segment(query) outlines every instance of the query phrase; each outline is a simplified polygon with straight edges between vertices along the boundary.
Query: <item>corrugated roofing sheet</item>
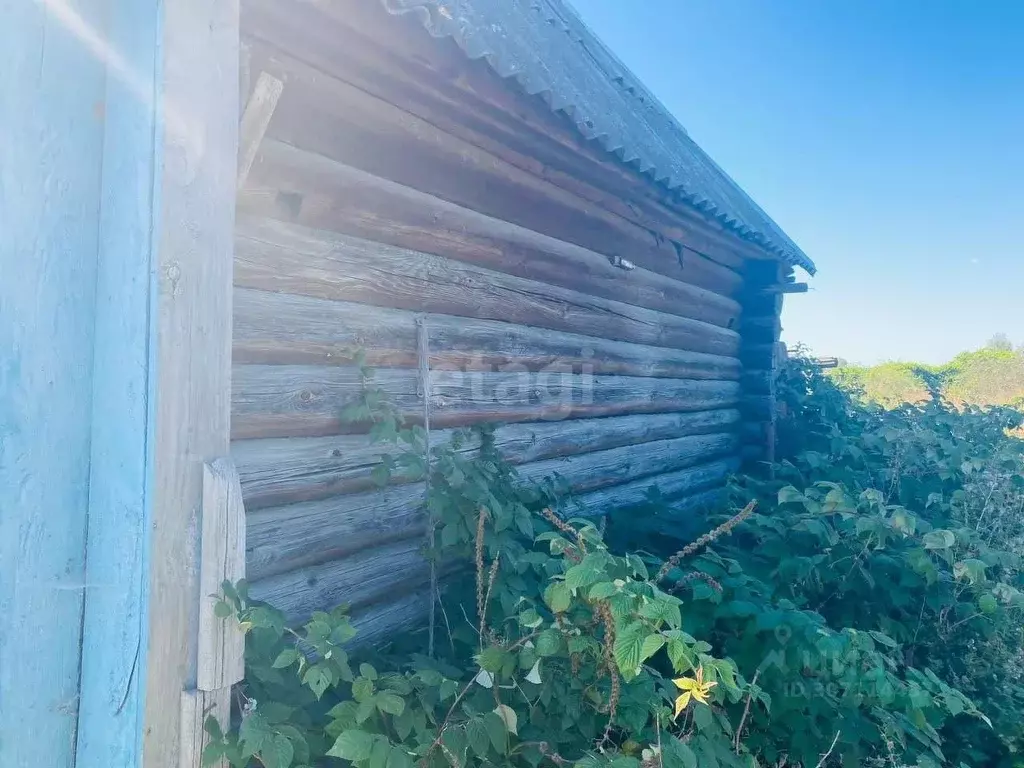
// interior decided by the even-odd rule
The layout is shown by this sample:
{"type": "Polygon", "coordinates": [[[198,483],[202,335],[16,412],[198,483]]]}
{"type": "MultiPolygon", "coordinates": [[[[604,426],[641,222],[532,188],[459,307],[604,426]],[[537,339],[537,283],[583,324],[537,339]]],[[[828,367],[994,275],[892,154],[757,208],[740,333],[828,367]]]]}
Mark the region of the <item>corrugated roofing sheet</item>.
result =
{"type": "Polygon", "coordinates": [[[382,0],[391,14],[416,12],[432,36],[451,36],[470,58],[485,58],[501,77],[514,78],[529,95],[542,95],[553,110],[567,113],[585,138],[599,141],[605,149],[634,166],[692,206],[742,236],[767,248],[785,261],[814,273],[815,265],[755,202],[692,140],[679,122],[594,34],[564,0],[382,0]]]}

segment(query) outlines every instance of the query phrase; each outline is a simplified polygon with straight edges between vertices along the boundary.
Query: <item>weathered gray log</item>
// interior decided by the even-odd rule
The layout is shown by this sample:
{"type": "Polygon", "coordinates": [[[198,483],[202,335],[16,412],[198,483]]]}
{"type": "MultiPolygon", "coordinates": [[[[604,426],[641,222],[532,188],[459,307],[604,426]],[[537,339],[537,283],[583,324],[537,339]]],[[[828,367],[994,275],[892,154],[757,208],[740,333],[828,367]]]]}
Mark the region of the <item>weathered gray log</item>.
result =
{"type": "Polygon", "coordinates": [[[423,507],[424,486],[420,483],[391,487],[371,492],[336,497],[255,511],[247,516],[246,569],[250,579],[254,580],[337,558],[387,542],[418,537],[424,529],[425,517],[423,507]]]}
{"type": "Polygon", "coordinates": [[[775,412],[775,398],[770,395],[747,395],[742,398],[740,409],[747,420],[756,421],[770,422],[774,420],[775,412]]]}
{"type": "Polygon", "coordinates": [[[257,580],[250,584],[250,593],[253,598],[270,603],[290,616],[296,616],[304,612],[308,606],[326,610],[345,602],[354,607],[368,605],[388,597],[397,597],[410,589],[418,589],[427,581],[429,568],[422,552],[423,542],[422,537],[373,547],[366,547],[339,559],[257,580]]]}
{"type": "MultiPolygon", "coordinates": [[[[327,561],[381,542],[413,538],[422,530],[426,520],[422,509],[423,483],[411,483],[363,493],[351,494],[253,511],[248,515],[247,572],[251,580],[327,561]]],[[[636,489],[658,483],[669,497],[703,489],[709,482],[723,477],[739,453],[739,438],[730,434],[690,436],[611,449],[522,465],[519,471],[524,480],[539,481],[558,472],[574,492],[592,491],[579,496],[585,505],[598,489],[607,488],[608,497],[600,502],[606,506],[620,506],[616,499],[623,495],[628,505],[636,489]],[[679,470],[724,454],[734,454],[728,458],[690,470],[679,470]]]]}
{"type": "Polygon", "coordinates": [[[262,150],[260,167],[240,200],[241,211],[293,221],[307,226],[336,231],[413,250],[440,255],[524,278],[733,328],[741,311],[737,301],[681,281],[682,272],[677,280],[640,267],[625,272],[607,256],[471,210],[281,142],[269,141],[262,150]],[[298,197],[302,200],[298,207],[287,204],[298,197]]]}
{"type": "MultiPolygon", "coordinates": [[[[618,415],[630,413],[691,412],[732,407],[740,399],[740,382],[701,381],[613,376],[590,376],[558,371],[526,372],[480,372],[438,371],[432,374],[432,420],[439,428],[487,422],[509,422],[555,420],[577,417],[618,415]]],[[[344,406],[359,397],[363,385],[357,368],[345,367],[244,365],[233,368],[232,429],[234,439],[329,434],[345,431],[340,415],[344,406]]],[[[415,371],[406,369],[378,369],[373,381],[409,419],[419,418],[422,402],[415,371]]]]}
{"type": "Polygon", "coordinates": [[[637,343],[731,356],[739,349],[739,333],[707,323],[512,276],[434,255],[273,220],[240,218],[236,226],[235,283],[241,286],[427,312],[505,321],[637,343]]]}
{"type": "MultiPolygon", "coordinates": [[[[378,646],[392,639],[400,632],[414,631],[418,628],[426,628],[430,596],[428,587],[425,583],[418,591],[411,585],[400,595],[391,595],[377,603],[352,611],[352,623],[358,632],[351,642],[352,647],[378,646]]],[[[297,616],[307,616],[315,610],[322,610],[325,606],[317,605],[309,601],[297,601],[295,607],[297,616]]],[[[446,631],[442,621],[438,631],[442,643],[446,642],[446,631]]]]}
{"type": "Polygon", "coordinates": [[[425,36],[415,22],[403,23],[372,5],[340,8],[267,0],[245,0],[243,18],[245,30],[299,56],[313,66],[408,111],[439,128],[645,228],[678,239],[690,247],[711,253],[722,263],[737,267],[738,257],[764,258],[769,254],[748,242],[727,236],[719,223],[710,221],[685,204],[667,208],[656,186],[624,164],[608,162],[608,153],[598,144],[584,140],[569,121],[560,121],[543,102],[514,87],[487,67],[476,66],[452,46],[439,46],[425,36]]]}
{"type": "Polygon", "coordinates": [[[739,438],[731,434],[714,434],[683,437],[546,460],[524,465],[519,468],[520,475],[528,480],[539,481],[558,474],[566,481],[574,494],[582,494],[602,488],[630,482],[643,477],[661,475],[736,452],[739,448],[739,438]]]}
{"type": "MultiPolygon", "coordinates": [[[[469,208],[610,255],[622,255],[651,270],[668,270],[679,255],[674,244],[642,227],[441,130],[434,125],[254,39],[253,48],[254,64],[288,82],[269,132],[272,137],[469,208]]],[[[737,291],[743,276],[729,268],[709,261],[700,270],[717,284],[706,286],[729,293],[737,291]]]]}
{"type": "MultiPolygon", "coordinates": [[[[234,361],[243,363],[350,365],[356,350],[363,350],[369,366],[416,367],[415,312],[245,288],[234,289],[234,361]]],[[[431,367],[461,370],[512,370],[553,368],[607,374],[726,380],[739,379],[741,365],[737,358],[634,344],[495,321],[433,314],[426,316],[430,327],[431,367]]]]}
{"type": "MultiPolygon", "coordinates": [[[[384,454],[392,455],[401,449],[383,443],[373,444],[366,435],[338,435],[312,438],[280,438],[235,441],[232,446],[232,456],[240,474],[246,507],[251,512],[256,509],[374,489],[370,473],[384,454]]],[[[501,425],[494,432],[495,445],[509,462],[519,464],[659,440],[669,440],[689,435],[731,431],[739,425],[739,411],[726,409],[685,414],[657,414],[501,425]]],[[[433,432],[433,444],[445,444],[453,434],[445,429],[433,432]]],[[[467,454],[476,450],[477,441],[470,441],[463,449],[467,454]]],[[[392,480],[403,481],[402,474],[397,474],[392,480]]]]}
{"type": "Polygon", "coordinates": [[[680,470],[663,475],[643,478],[629,483],[581,495],[576,501],[583,513],[594,517],[611,510],[636,506],[648,502],[651,488],[657,488],[664,499],[671,500],[676,497],[693,495],[720,484],[728,475],[740,466],[739,457],[731,457],[702,466],[680,470]]]}

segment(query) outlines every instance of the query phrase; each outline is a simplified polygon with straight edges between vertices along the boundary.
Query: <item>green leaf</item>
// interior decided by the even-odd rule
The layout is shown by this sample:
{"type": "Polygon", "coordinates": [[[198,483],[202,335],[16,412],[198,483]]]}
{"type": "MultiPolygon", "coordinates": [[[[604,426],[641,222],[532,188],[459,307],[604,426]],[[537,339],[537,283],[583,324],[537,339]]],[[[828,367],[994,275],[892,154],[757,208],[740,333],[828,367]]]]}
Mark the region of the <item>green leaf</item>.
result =
{"type": "Polygon", "coordinates": [[[415,764],[412,756],[402,748],[397,746],[393,746],[390,751],[388,757],[387,768],[414,768],[415,764]]]}
{"type": "Polygon", "coordinates": [[[625,678],[630,681],[639,671],[642,660],[642,654],[645,641],[651,633],[642,622],[633,622],[617,634],[614,647],[614,658],[619,669],[625,678]]]}
{"type": "Polygon", "coordinates": [[[791,485],[782,488],[778,493],[778,504],[795,503],[803,503],[807,498],[797,489],[791,485]]]}
{"type": "Polygon", "coordinates": [[[303,681],[310,689],[319,700],[323,694],[332,682],[332,678],[330,667],[324,663],[319,663],[309,667],[303,675],[303,681]]]}
{"type": "Polygon", "coordinates": [[[297,649],[293,648],[285,648],[276,658],[272,665],[273,668],[278,669],[285,668],[292,665],[298,660],[300,655],[297,649]]]}
{"type": "Polygon", "coordinates": [[[352,684],[352,695],[355,700],[361,702],[368,700],[373,696],[374,690],[373,682],[369,678],[363,677],[358,677],[352,684]]]}
{"type": "Polygon", "coordinates": [[[483,723],[486,729],[492,745],[499,755],[504,755],[506,751],[508,742],[508,732],[503,717],[495,712],[488,712],[483,719],[483,723]]]}
{"type": "Polygon", "coordinates": [[[998,602],[994,595],[990,594],[983,594],[978,601],[979,609],[986,614],[990,614],[995,613],[998,609],[998,602]]]}
{"type": "Polygon", "coordinates": [[[477,662],[482,669],[490,673],[495,674],[499,673],[503,667],[508,657],[508,652],[503,648],[496,646],[489,646],[481,651],[477,656],[477,662]]]}
{"type": "Polygon", "coordinates": [[[649,635],[643,642],[641,650],[641,663],[651,657],[666,644],[667,640],[661,633],[649,635]]]}
{"type": "Polygon", "coordinates": [[[591,600],[598,600],[605,599],[615,594],[619,591],[615,583],[608,581],[603,581],[595,584],[589,589],[588,598],[591,600]]]}
{"type": "Polygon", "coordinates": [[[342,732],[326,755],[348,760],[355,762],[369,758],[374,742],[374,735],[361,730],[353,729],[342,732]]]}
{"type": "Polygon", "coordinates": [[[499,704],[494,711],[501,720],[505,728],[510,734],[517,735],[518,721],[518,717],[515,711],[510,707],[503,704],[499,704]]]}
{"type": "Polygon", "coordinates": [[[266,768],[288,768],[292,765],[294,754],[294,747],[291,741],[285,736],[277,734],[268,738],[259,754],[260,759],[266,768]]]}
{"type": "Polygon", "coordinates": [[[481,718],[474,718],[466,722],[466,728],[467,736],[470,748],[478,757],[484,758],[488,754],[491,744],[487,729],[481,718]]]}
{"type": "Polygon", "coordinates": [[[233,615],[234,611],[231,605],[221,599],[214,605],[214,613],[217,618],[225,619],[233,615]]]}
{"type": "Polygon", "coordinates": [[[405,707],[405,702],[401,697],[393,693],[387,692],[378,693],[374,698],[375,704],[379,711],[396,716],[401,715],[405,707]]]}
{"type": "Polygon", "coordinates": [[[564,582],[557,581],[550,584],[545,591],[544,596],[545,602],[554,613],[560,613],[566,611],[569,607],[571,603],[571,592],[564,582]]]}
{"type": "Polygon", "coordinates": [[[573,592],[583,587],[589,586],[600,580],[604,573],[604,567],[607,557],[604,553],[590,553],[583,558],[581,562],[569,568],[565,574],[565,584],[568,589],[573,592]]]}
{"type": "Polygon", "coordinates": [[[529,608],[519,615],[519,620],[521,625],[527,628],[533,629],[539,626],[543,623],[543,619],[535,609],[529,608]]]}
{"type": "Polygon", "coordinates": [[[557,630],[551,629],[547,629],[540,633],[535,640],[535,647],[537,655],[544,657],[554,656],[560,652],[562,648],[562,636],[557,630]]]}
{"type": "Polygon", "coordinates": [[[677,738],[669,737],[663,741],[663,756],[664,768],[698,768],[698,763],[696,755],[690,747],[677,738]]]}
{"type": "Polygon", "coordinates": [[[932,550],[945,550],[953,547],[956,541],[954,533],[948,530],[941,529],[930,532],[924,535],[923,542],[925,549],[932,550]]]}
{"type": "Polygon", "coordinates": [[[361,676],[373,681],[378,680],[378,676],[374,667],[367,663],[360,663],[359,670],[361,676]]]}

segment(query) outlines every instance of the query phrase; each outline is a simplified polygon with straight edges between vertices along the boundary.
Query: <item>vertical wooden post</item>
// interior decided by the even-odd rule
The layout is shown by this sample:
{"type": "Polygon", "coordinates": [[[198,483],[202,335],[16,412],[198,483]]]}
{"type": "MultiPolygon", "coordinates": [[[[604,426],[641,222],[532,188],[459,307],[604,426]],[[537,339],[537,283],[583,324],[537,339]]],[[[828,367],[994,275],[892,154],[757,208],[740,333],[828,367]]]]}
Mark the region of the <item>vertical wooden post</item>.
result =
{"type": "Polygon", "coordinates": [[[238,147],[239,0],[178,0],[163,5],[163,65],[158,87],[163,126],[158,199],[158,276],[155,407],[155,437],[148,643],[143,753],[145,768],[179,768],[182,764],[182,693],[196,689],[199,606],[199,539],[204,463],[228,455],[230,419],[230,379],[233,229],[238,147]]]}

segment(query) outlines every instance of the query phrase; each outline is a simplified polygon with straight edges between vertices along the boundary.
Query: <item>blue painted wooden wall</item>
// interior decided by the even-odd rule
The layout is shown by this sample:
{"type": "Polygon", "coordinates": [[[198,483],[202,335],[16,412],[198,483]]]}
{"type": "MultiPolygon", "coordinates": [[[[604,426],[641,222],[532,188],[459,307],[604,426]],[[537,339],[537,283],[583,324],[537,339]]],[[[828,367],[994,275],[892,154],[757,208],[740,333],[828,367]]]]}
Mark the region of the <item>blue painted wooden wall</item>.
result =
{"type": "Polygon", "coordinates": [[[61,768],[78,767],[138,765],[145,659],[148,493],[151,456],[153,241],[159,116],[154,106],[160,4],[153,0],[6,0],[0,6],[0,239],[0,766],[61,768]]]}

